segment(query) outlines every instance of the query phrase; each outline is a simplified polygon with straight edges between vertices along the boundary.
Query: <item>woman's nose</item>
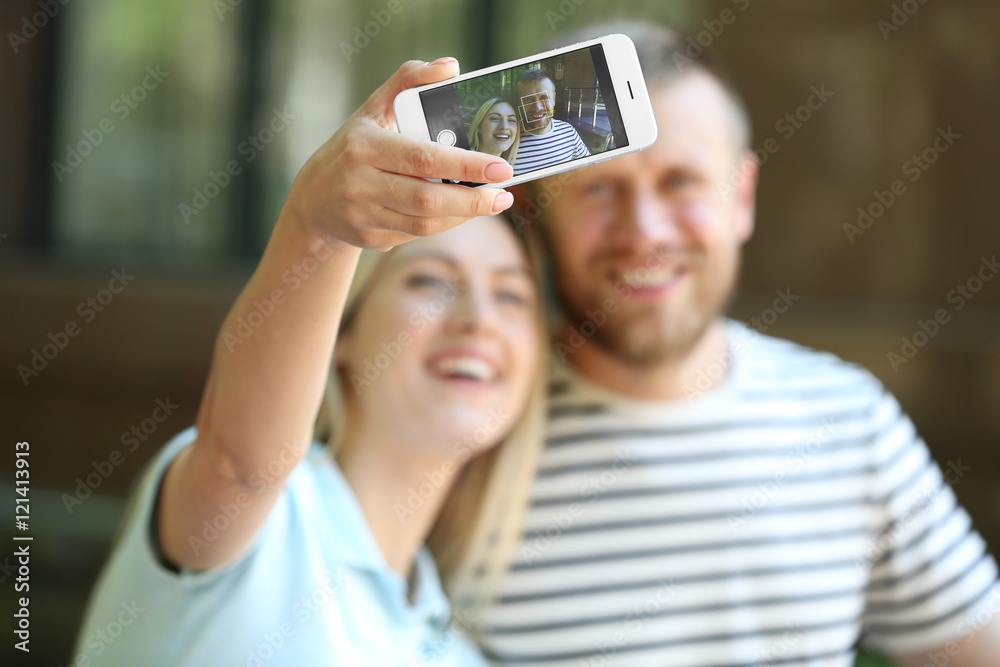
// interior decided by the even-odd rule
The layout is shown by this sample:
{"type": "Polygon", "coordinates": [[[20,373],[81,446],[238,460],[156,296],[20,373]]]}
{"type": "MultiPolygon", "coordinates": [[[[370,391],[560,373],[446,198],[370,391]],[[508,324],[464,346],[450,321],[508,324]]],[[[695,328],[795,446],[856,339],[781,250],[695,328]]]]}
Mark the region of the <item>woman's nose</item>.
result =
{"type": "Polygon", "coordinates": [[[495,323],[495,310],[485,289],[478,286],[466,284],[460,292],[449,310],[448,319],[452,326],[463,332],[474,331],[485,328],[490,329],[495,323]]]}

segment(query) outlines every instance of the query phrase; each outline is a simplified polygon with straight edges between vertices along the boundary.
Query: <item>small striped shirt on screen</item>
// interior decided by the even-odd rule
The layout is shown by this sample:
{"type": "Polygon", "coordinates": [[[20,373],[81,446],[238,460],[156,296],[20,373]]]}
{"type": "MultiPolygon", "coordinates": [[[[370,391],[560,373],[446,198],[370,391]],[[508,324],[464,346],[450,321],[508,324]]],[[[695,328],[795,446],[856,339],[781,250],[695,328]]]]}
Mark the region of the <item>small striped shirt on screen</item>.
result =
{"type": "Polygon", "coordinates": [[[937,464],[896,401],[868,371],[833,356],[760,334],[734,321],[726,322],[734,363],[723,385],[693,398],[669,402],[629,399],[603,389],[556,361],[551,374],[549,427],[522,539],[497,601],[482,617],[483,646],[488,658],[500,664],[553,666],[650,665],[677,667],[795,664],[851,666],[858,642],[886,652],[918,651],[944,644],[980,627],[1000,606],[996,564],[951,491],[970,467],[957,458],[937,464]]]}
{"type": "Polygon", "coordinates": [[[514,176],[545,167],[590,155],[590,152],[574,127],[568,123],[553,118],[551,121],[553,125],[552,131],[544,135],[532,135],[521,131],[516,161],[513,168],[514,176]]]}

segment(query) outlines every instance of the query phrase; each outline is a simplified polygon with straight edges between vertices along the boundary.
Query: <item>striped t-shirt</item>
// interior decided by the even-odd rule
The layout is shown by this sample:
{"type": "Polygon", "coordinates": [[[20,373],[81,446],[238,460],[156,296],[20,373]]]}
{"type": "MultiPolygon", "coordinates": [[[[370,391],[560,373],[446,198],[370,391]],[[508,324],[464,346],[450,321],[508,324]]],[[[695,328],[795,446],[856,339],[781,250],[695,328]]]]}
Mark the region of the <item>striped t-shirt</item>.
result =
{"type": "MultiPolygon", "coordinates": [[[[557,361],[552,372],[550,422],[523,536],[512,569],[501,584],[498,602],[481,617],[486,656],[504,665],[668,665],[672,667],[797,664],[850,666],[858,643],[888,652],[922,651],[980,629],[1000,607],[997,566],[951,490],[969,468],[958,458],[937,465],[894,398],[866,371],[833,356],[769,337],[730,320],[726,325],[734,364],[721,387],[673,402],[630,399],[604,390],[557,361]]],[[[722,367],[703,370],[718,378],[722,367]]]]}
{"type": "Polygon", "coordinates": [[[513,170],[515,176],[537,169],[579,158],[589,156],[590,152],[573,126],[568,123],[552,118],[552,130],[544,135],[534,135],[521,131],[516,160],[513,170]]]}

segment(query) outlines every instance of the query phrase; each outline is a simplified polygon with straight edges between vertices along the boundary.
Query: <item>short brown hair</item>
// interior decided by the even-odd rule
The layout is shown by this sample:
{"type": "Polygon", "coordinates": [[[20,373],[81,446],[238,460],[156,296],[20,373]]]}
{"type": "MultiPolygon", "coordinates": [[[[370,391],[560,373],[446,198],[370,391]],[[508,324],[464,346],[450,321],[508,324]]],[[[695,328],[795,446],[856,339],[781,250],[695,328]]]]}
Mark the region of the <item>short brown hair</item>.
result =
{"type": "Polygon", "coordinates": [[[689,43],[675,31],[661,24],[631,21],[617,21],[609,24],[603,23],[560,35],[558,43],[550,44],[550,49],[606,35],[619,33],[628,36],[634,43],[641,68],[648,87],[667,85],[694,71],[704,72],[717,81],[732,104],[738,145],[742,149],[749,149],[751,141],[751,125],[746,106],[732,78],[721,62],[703,48],[694,58],[688,53],[689,43]]]}

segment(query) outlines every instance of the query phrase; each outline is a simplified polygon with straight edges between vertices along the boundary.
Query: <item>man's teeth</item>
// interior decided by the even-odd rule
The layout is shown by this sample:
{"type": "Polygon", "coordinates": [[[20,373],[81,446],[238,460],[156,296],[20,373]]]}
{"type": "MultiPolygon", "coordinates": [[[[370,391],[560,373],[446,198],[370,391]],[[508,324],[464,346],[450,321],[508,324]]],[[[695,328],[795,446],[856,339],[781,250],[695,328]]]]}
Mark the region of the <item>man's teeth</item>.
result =
{"type": "Polygon", "coordinates": [[[497,375],[496,371],[492,365],[481,358],[473,357],[451,357],[438,361],[434,366],[434,370],[442,375],[464,377],[486,382],[493,381],[497,375]]]}
{"type": "Polygon", "coordinates": [[[622,273],[622,280],[629,286],[635,288],[659,287],[670,282],[681,274],[677,271],[671,271],[661,270],[657,271],[643,270],[637,270],[633,271],[627,271],[622,273]]]}

